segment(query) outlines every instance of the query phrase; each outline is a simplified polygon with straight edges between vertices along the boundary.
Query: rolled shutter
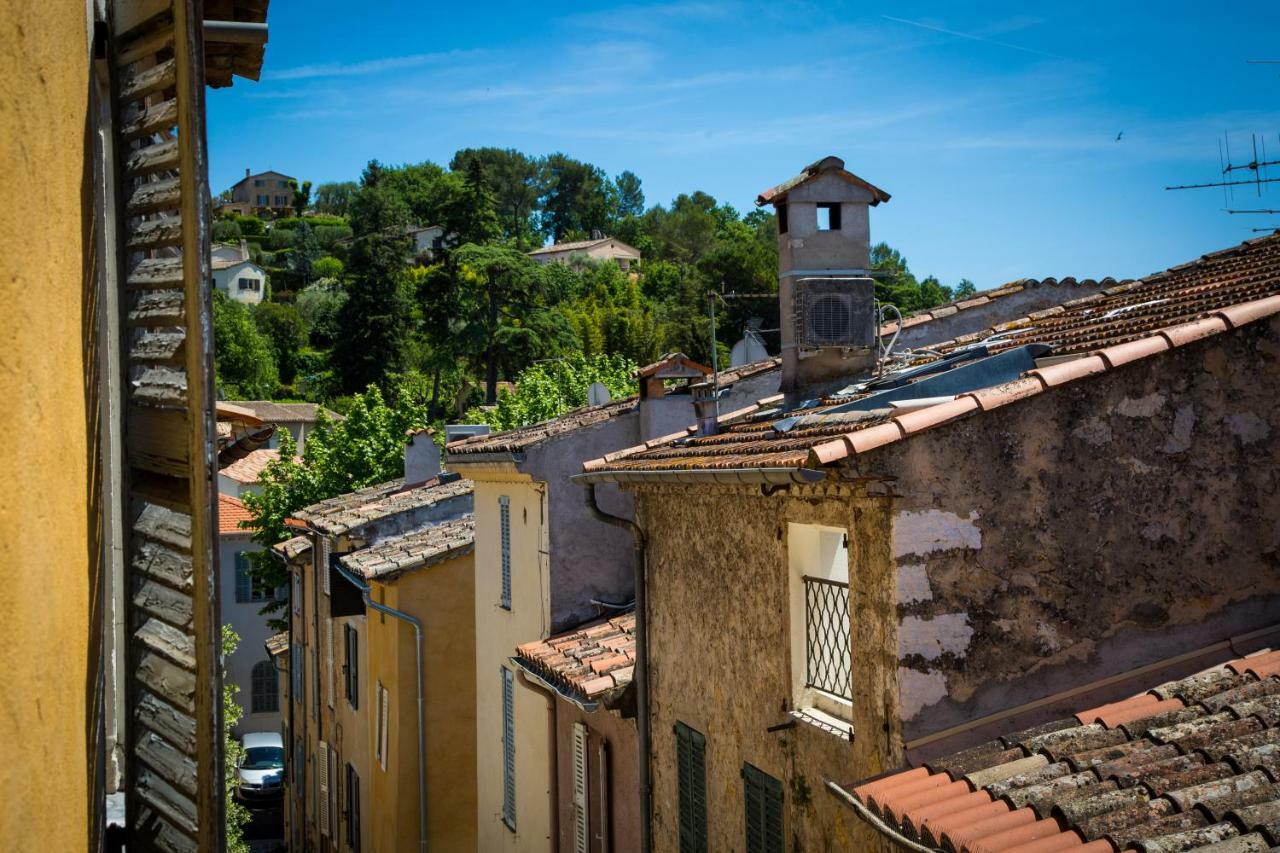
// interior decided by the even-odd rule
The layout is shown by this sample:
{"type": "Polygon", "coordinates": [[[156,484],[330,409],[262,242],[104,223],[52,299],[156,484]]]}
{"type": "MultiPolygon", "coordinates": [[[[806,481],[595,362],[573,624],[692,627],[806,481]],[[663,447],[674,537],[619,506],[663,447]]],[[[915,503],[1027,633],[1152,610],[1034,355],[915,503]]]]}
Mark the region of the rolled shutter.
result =
{"type": "Polygon", "coordinates": [[[501,670],[502,683],[503,741],[503,820],[513,831],[516,827],[516,790],[515,767],[514,716],[514,688],[512,671],[504,667],[501,670]]]}
{"type": "Polygon", "coordinates": [[[588,731],[586,725],[581,722],[574,722],[572,734],[572,771],[575,853],[589,853],[589,841],[590,837],[588,801],[588,731]]]}

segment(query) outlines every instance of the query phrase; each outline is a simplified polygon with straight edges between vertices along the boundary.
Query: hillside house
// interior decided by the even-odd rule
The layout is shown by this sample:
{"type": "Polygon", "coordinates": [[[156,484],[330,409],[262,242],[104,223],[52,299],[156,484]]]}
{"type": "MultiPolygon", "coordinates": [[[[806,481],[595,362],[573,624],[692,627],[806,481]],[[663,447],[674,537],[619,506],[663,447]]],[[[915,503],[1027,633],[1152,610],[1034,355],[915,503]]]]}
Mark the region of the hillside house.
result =
{"type": "Polygon", "coordinates": [[[290,184],[295,178],[276,171],[268,171],[254,174],[246,167],[244,177],[233,185],[227,197],[221,200],[219,212],[232,212],[244,215],[267,215],[273,217],[294,215],[293,204],[293,191],[290,184]]]}
{"type": "MultiPolygon", "coordinates": [[[[595,459],[580,478],[593,487],[621,485],[632,498],[646,548],[648,606],[636,614],[646,625],[650,717],[637,719],[652,739],[654,851],[698,849],[708,841],[739,849],[890,849],[919,836],[932,796],[921,787],[882,798],[872,777],[911,765],[910,778],[958,793],[998,801],[1010,785],[1044,783],[1059,796],[1072,784],[1116,784],[1097,774],[1048,783],[1079,750],[1120,744],[1120,722],[1144,717],[1101,706],[1138,694],[1131,704],[1191,705],[1184,684],[1164,698],[1140,692],[1273,643],[1280,610],[1276,431],[1280,426],[1273,390],[1280,371],[1280,237],[1268,237],[889,360],[881,376],[875,355],[839,374],[856,351],[783,360],[783,385],[795,396],[724,416],[700,432],[595,459]],[[1023,729],[1042,725],[1068,733],[1059,752],[1023,729]]],[[[1058,833],[1063,848],[1100,838],[1072,816],[1103,813],[1164,792],[1145,786],[1138,798],[1089,800],[1084,812],[1061,811],[1049,791],[1028,811],[1005,795],[1014,823],[966,836],[954,850],[1001,850],[1058,833]],[[1020,821],[1036,823],[1027,836],[999,836],[1020,821]]],[[[848,201],[838,184],[864,188],[822,160],[788,185],[791,238],[848,201]]],[[[854,282],[861,255],[806,242],[783,253],[781,273],[805,268],[854,282]]],[[[1175,800],[1113,816],[1119,826],[1142,827],[1200,801],[1175,800]]],[[[1254,773],[1252,765],[1223,765],[1222,777],[1254,773]]],[[[854,291],[852,284],[816,291],[825,297],[854,291]]],[[[844,208],[843,222],[864,222],[861,211],[844,208]]],[[[1224,786],[1239,790],[1258,784],[1253,776],[1224,786]]],[[[848,316],[850,330],[872,317],[848,316]]]]}
{"type": "Polygon", "coordinates": [[[463,709],[474,706],[473,632],[469,604],[473,574],[466,540],[472,503],[472,483],[425,467],[418,454],[436,450],[426,431],[409,437],[405,463],[406,477],[327,500],[294,513],[304,532],[274,548],[290,567],[290,702],[284,723],[292,771],[286,777],[285,820],[292,849],[368,850],[401,849],[403,839],[420,840],[418,768],[425,774],[427,800],[441,807],[429,809],[424,843],[447,850],[473,847],[475,811],[473,805],[474,720],[463,709]],[[406,618],[416,618],[422,627],[424,652],[422,680],[415,671],[415,631],[406,618]],[[423,696],[424,737],[431,745],[424,768],[417,718],[419,696],[423,696]],[[428,677],[449,690],[419,693],[428,677]]]}
{"type": "Polygon", "coordinates": [[[640,261],[642,257],[640,251],[615,238],[603,236],[597,233],[588,240],[560,243],[542,247],[529,252],[529,256],[539,264],[558,263],[576,265],[588,260],[597,261],[613,261],[624,272],[630,271],[631,265],[640,261]]]}
{"type": "Polygon", "coordinates": [[[239,245],[215,244],[212,251],[211,260],[212,285],[231,299],[247,304],[258,304],[265,298],[267,283],[267,275],[264,269],[251,261],[246,243],[242,240],[239,245]]]}

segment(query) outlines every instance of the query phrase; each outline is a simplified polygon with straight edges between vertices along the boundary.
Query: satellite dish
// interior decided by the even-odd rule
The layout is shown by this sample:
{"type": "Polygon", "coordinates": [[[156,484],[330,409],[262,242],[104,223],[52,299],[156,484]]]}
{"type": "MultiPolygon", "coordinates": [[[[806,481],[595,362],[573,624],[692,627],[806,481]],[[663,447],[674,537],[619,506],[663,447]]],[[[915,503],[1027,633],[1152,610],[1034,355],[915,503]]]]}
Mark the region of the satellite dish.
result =
{"type": "Polygon", "coordinates": [[[731,348],[730,363],[732,367],[736,367],[764,360],[770,356],[758,336],[750,331],[737,343],[731,348]]]}
{"type": "Polygon", "coordinates": [[[593,382],[590,386],[587,392],[588,404],[592,406],[597,406],[609,402],[611,399],[610,393],[604,384],[598,382],[593,382]]]}

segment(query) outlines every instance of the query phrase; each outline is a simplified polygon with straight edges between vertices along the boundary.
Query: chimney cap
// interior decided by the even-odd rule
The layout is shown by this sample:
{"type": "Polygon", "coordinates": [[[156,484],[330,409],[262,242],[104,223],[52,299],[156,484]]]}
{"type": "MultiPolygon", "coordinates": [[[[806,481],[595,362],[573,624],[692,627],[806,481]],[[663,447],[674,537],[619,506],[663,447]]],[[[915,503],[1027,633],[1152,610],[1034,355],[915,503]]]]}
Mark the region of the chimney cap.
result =
{"type": "Polygon", "coordinates": [[[869,192],[872,196],[872,206],[889,201],[891,197],[888,193],[845,169],[844,161],[837,156],[829,155],[806,166],[800,174],[785,182],[760,193],[756,201],[757,207],[769,204],[777,205],[785,202],[787,195],[793,190],[824,174],[830,173],[869,192]]]}

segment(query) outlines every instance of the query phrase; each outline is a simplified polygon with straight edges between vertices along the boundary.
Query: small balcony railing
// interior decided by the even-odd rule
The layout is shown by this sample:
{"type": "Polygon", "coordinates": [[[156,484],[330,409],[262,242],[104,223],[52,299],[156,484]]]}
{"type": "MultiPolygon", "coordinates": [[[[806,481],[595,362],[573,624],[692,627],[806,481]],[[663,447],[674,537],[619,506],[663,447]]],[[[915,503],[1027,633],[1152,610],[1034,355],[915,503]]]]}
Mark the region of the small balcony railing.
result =
{"type": "Polygon", "coordinates": [[[807,576],[803,578],[806,608],[806,685],[851,701],[851,668],[849,590],[847,583],[807,576]]]}

